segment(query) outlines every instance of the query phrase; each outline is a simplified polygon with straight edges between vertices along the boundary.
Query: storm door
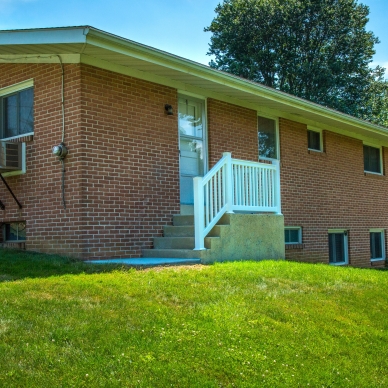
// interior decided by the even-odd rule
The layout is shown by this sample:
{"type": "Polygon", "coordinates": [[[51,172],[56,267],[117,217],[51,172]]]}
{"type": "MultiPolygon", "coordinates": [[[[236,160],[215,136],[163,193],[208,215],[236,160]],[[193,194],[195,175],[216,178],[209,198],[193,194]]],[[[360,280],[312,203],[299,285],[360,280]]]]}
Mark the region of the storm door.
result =
{"type": "Polygon", "coordinates": [[[193,178],[199,176],[203,176],[206,166],[205,128],[204,111],[204,101],[186,96],[180,96],[178,103],[178,120],[179,136],[180,158],[180,198],[182,213],[184,208],[188,209],[192,208],[194,195],[193,194],[193,178]]]}

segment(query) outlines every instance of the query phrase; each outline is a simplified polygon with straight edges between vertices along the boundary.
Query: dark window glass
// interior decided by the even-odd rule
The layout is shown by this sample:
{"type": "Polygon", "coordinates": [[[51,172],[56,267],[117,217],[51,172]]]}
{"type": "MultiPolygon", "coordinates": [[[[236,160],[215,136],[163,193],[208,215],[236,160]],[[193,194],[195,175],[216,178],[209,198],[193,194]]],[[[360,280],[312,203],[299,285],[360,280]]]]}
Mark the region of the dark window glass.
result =
{"type": "Polygon", "coordinates": [[[382,236],[382,232],[371,232],[370,235],[370,241],[371,259],[376,259],[383,258],[382,236]]]}
{"type": "Polygon", "coordinates": [[[10,137],[18,135],[18,118],[17,99],[18,101],[17,95],[12,95],[4,99],[4,107],[5,121],[4,125],[5,125],[4,131],[5,135],[4,137],[10,137]]]}
{"type": "Polygon", "coordinates": [[[329,236],[329,262],[332,263],[345,263],[346,261],[345,246],[345,237],[344,233],[330,233],[329,236]]]}
{"type": "Polygon", "coordinates": [[[373,147],[364,145],[364,170],[369,172],[380,173],[381,173],[380,153],[380,149],[378,148],[373,147]]]}
{"type": "Polygon", "coordinates": [[[285,243],[293,244],[297,244],[300,243],[299,230],[300,229],[285,229],[285,243]]]}
{"type": "Polygon", "coordinates": [[[33,132],[34,128],[33,127],[34,120],[33,119],[33,90],[34,89],[30,88],[19,93],[19,134],[24,134],[33,132]]]}
{"type": "Polygon", "coordinates": [[[5,240],[8,241],[22,241],[26,240],[26,226],[25,222],[16,222],[14,223],[9,223],[5,224],[5,240]]]}
{"type": "Polygon", "coordinates": [[[309,130],[308,131],[308,148],[314,150],[320,151],[321,150],[320,137],[320,133],[315,131],[309,130]]]}
{"type": "Polygon", "coordinates": [[[277,157],[277,149],[276,128],[276,124],[275,120],[262,117],[258,117],[258,133],[259,153],[259,157],[262,157],[276,159],[277,157]]]}
{"type": "Polygon", "coordinates": [[[28,88],[30,89],[23,90],[15,94],[0,98],[0,100],[4,114],[4,117],[1,123],[2,128],[1,133],[2,138],[7,138],[34,132],[33,102],[33,88],[28,88]]]}

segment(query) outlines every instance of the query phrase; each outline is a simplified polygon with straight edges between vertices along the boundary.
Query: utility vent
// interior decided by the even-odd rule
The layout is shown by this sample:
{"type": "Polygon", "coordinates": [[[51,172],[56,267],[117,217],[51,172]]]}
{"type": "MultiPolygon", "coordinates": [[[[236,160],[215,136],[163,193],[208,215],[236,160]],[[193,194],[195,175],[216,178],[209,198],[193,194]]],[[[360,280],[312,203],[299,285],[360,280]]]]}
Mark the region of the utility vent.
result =
{"type": "Polygon", "coordinates": [[[22,169],[22,143],[12,143],[8,142],[0,141],[0,173],[3,173],[20,170],[22,169]]]}

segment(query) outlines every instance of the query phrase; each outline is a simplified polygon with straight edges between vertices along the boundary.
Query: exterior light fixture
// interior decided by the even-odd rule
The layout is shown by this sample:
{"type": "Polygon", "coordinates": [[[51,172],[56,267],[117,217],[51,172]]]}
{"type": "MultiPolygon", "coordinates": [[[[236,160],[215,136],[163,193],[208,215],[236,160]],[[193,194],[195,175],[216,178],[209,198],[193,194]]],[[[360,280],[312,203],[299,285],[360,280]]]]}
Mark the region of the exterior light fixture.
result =
{"type": "Polygon", "coordinates": [[[165,110],[168,116],[169,115],[173,115],[173,107],[169,104],[165,104],[165,110]]]}

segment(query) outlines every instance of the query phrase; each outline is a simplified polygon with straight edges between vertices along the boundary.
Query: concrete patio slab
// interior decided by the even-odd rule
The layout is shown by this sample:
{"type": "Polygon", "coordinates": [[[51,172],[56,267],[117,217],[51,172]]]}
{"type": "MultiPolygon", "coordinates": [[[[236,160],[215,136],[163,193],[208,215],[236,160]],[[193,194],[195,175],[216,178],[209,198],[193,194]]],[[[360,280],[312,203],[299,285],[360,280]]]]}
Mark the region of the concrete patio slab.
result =
{"type": "Polygon", "coordinates": [[[85,263],[94,264],[118,264],[132,266],[147,266],[172,265],[198,264],[200,264],[202,260],[195,258],[190,259],[186,258],[123,258],[121,259],[113,259],[95,260],[91,260],[85,261],[85,263]]]}

